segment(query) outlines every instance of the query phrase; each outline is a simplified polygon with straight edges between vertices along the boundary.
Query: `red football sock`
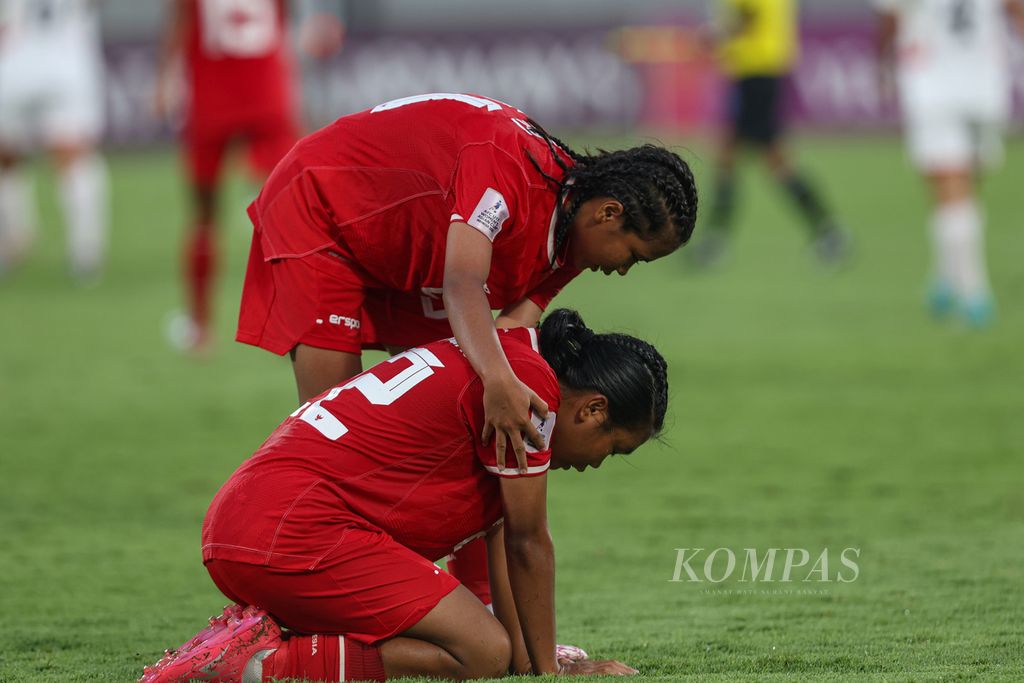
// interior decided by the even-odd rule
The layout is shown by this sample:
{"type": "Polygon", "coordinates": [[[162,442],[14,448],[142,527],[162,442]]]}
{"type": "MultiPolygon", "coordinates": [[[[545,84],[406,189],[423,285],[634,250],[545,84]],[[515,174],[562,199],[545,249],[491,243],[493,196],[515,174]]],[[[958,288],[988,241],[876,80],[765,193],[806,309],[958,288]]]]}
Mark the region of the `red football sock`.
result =
{"type": "Polygon", "coordinates": [[[492,601],[490,590],[488,561],[486,540],[482,537],[470,542],[458,549],[455,555],[449,559],[447,566],[448,572],[457,579],[486,605],[491,605],[492,601]]]}
{"type": "Polygon", "coordinates": [[[216,247],[212,227],[208,225],[196,225],[186,240],[184,259],[184,267],[191,317],[202,331],[209,325],[210,313],[211,285],[216,266],[216,247]]]}
{"type": "Polygon", "coordinates": [[[294,636],[283,641],[281,647],[263,662],[263,681],[290,678],[337,683],[344,681],[385,681],[385,672],[378,647],[365,645],[337,635],[314,635],[310,636],[294,636]]]}

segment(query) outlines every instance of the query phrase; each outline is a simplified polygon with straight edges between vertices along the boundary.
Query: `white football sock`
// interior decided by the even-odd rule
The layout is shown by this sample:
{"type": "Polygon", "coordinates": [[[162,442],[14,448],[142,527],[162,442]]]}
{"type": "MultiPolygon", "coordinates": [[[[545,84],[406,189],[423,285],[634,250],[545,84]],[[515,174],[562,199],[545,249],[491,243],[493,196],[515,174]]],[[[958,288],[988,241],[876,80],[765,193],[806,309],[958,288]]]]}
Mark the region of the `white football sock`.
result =
{"type": "Polygon", "coordinates": [[[937,279],[948,284],[962,301],[970,301],[989,296],[989,284],[984,250],[983,217],[974,201],[967,200],[939,206],[933,215],[932,232],[935,249],[935,270],[937,279]]]}
{"type": "Polygon", "coordinates": [[[59,186],[67,231],[69,261],[74,276],[88,277],[97,274],[103,263],[106,251],[108,224],[108,187],[107,170],[104,160],[97,154],[90,154],[72,162],[61,174],[59,186]]]}
{"type": "Polygon", "coordinates": [[[37,228],[36,207],[31,173],[24,169],[16,168],[0,172],[0,266],[14,265],[25,256],[34,240],[37,228]]]}

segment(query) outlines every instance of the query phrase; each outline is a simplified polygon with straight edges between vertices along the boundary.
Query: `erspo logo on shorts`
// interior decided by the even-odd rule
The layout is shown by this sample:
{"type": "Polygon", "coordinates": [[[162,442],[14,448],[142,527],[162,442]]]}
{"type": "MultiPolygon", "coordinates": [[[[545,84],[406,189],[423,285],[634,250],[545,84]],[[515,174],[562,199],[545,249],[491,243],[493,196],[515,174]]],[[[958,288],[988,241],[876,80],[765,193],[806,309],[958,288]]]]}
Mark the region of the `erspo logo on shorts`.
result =
{"type": "Polygon", "coordinates": [[[487,236],[489,240],[493,241],[502,229],[504,223],[510,216],[507,202],[501,193],[492,188],[487,188],[472,214],[466,222],[487,236]]]}
{"type": "MultiPolygon", "coordinates": [[[[362,326],[359,320],[354,318],[333,314],[331,314],[326,321],[333,325],[344,326],[353,330],[358,329],[362,326]]],[[[318,318],[316,322],[323,325],[324,321],[322,318],[318,318]]]]}

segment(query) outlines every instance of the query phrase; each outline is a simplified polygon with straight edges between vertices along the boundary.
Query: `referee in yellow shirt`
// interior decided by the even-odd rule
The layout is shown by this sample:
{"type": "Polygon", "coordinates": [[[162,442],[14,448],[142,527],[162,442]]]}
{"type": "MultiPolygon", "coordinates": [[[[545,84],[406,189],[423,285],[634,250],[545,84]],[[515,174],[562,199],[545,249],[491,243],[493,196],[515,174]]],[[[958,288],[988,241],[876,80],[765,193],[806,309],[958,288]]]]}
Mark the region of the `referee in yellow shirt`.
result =
{"type": "Polygon", "coordinates": [[[704,239],[691,252],[698,265],[709,266],[719,260],[726,246],[731,226],[735,201],[735,168],[739,149],[747,145],[756,149],[776,179],[792,199],[806,223],[818,258],[828,263],[840,262],[846,254],[847,239],[812,184],[792,164],[783,140],[784,123],[783,100],[786,81],[798,55],[797,0],[715,0],[717,13],[715,36],[720,66],[729,79],[728,98],[726,109],[727,125],[720,139],[716,156],[716,186],[704,239]]]}

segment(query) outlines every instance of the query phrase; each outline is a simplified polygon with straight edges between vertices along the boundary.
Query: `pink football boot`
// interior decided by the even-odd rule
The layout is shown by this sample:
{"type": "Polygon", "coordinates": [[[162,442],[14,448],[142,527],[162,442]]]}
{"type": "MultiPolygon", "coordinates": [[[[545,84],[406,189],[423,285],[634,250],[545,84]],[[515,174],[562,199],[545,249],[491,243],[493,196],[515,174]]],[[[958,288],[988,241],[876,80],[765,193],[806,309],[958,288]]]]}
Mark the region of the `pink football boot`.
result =
{"type": "Polygon", "coordinates": [[[145,667],[143,676],[139,679],[139,683],[149,683],[154,680],[159,671],[179,657],[184,656],[193,649],[226,627],[231,619],[237,620],[242,616],[243,609],[240,605],[231,604],[224,607],[221,615],[210,617],[208,626],[203,629],[190,639],[177,648],[165,650],[164,656],[152,666],[145,667]]]}
{"type": "Polygon", "coordinates": [[[210,683],[240,683],[246,666],[253,655],[278,648],[281,642],[281,629],[264,610],[249,605],[236,616],[230,616],[222,627],[208,633],[205,640],[195,643],[188,651],[180,650],[160,666],[149,668],[139,683],[182,683],[193,680],[206,681],[210,683]]]}

